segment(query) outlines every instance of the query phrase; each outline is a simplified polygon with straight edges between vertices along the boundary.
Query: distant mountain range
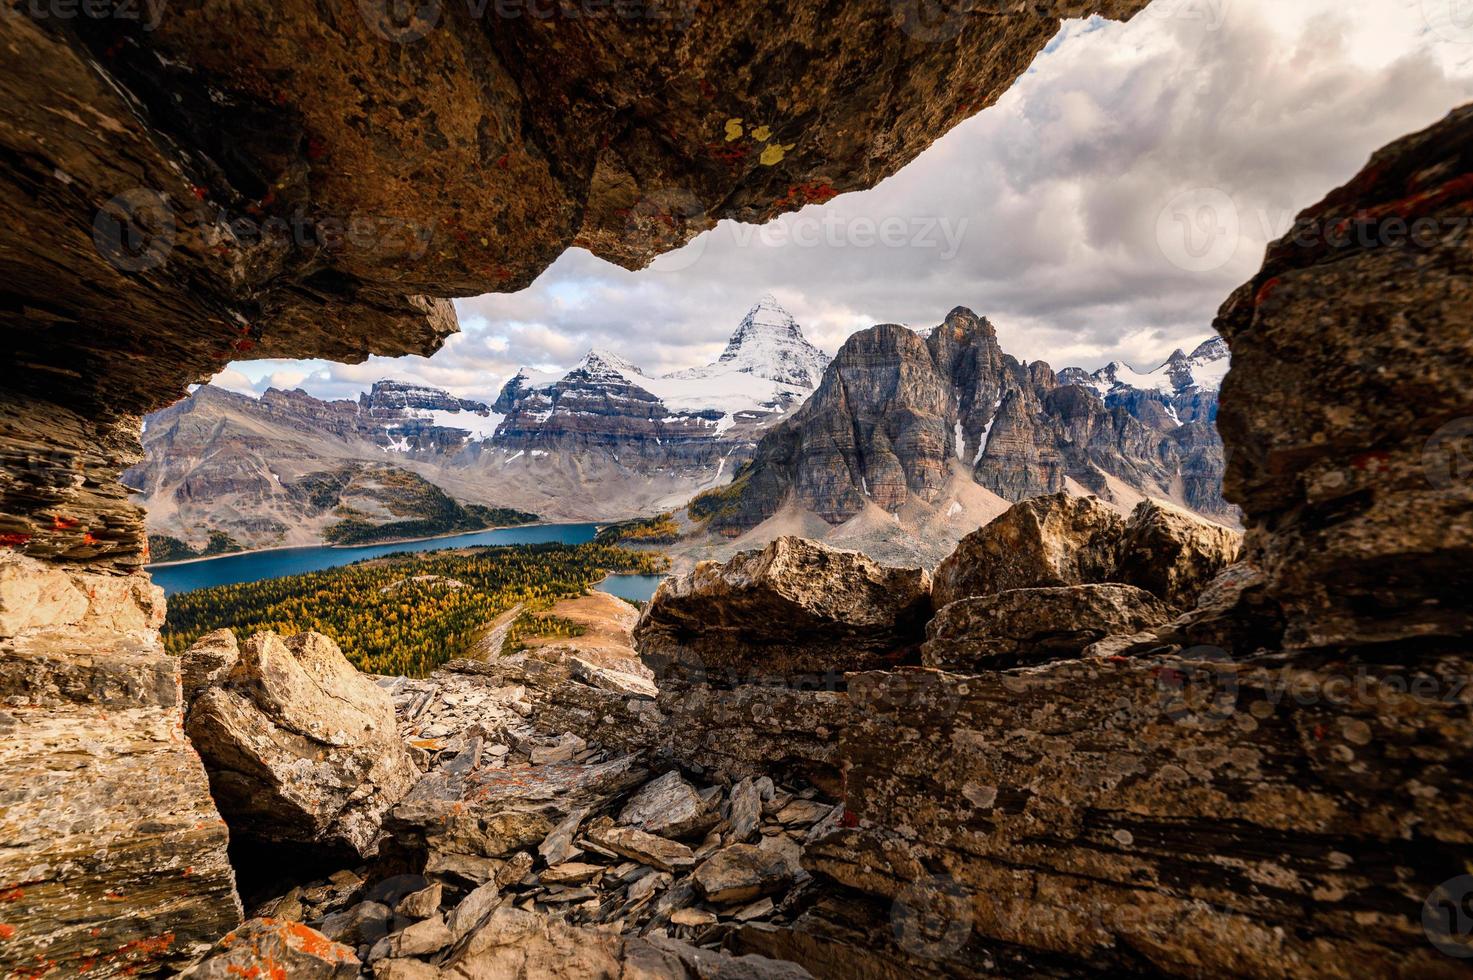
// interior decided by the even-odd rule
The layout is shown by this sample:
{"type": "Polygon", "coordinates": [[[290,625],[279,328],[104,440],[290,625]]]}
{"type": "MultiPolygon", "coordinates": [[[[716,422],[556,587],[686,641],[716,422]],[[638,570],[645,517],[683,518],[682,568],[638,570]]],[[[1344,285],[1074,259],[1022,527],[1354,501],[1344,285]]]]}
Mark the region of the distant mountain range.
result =
{"type": "Polygon", "coordinates": [[[1019,498],[1066,488],[1096,493],[1125,507],[1143,495],[1162,497],[1228,521],[1235,516],[1221,498],[1222,452],[1215,425],[1217,390],[1228,364],[1227,347],[1215,339],[1144,374],[1117,363],[1095,372],[1022,363],[1001,351],[991,324],[960,307],[927,336],[889,324],[855,334],[832,362],[770,295],[746,314],[719,359],[708,365],[664,375],[651,375],[613,351],[593,350],[567,373],[518,371],[490,405],[426,387],[386,379],[355,400],[321,401],[301,391],[268,390],[258,399],[209,386],[145,420],[144,461],[124,475],[147,509],[150,531],[185,549],[218,548],[223,535],[247,548],[367,538],[409,527],[439,533],[538,515],[546,519],[610,521],[665,511],[677,511],[690,540],[748,541],[792,529],[898,557],[930,556],[1019,498]]]}
{"type": "Polygon", "coordinates": [[[807,341],[795,320],[769,295],[758,302],[740,322],[723,354],[710,365],[662,376],[647,373],[616,353],[594,350],[562,375],[522,370],[506,384],[493,405],[454,397],[441,390],[386,379],[356,400],[323,401],[300,391],[267,390],[259,399],[209,386],[145,420],[144,461],[124,475],[147,510],[150,531],[196,549],[207,547],[212,531],[247,547],[317,543],[346,517],[385,524],[409,519],[402,499],[370,507],[360,492],[347,501],[305,489],[347,469],[361,477],[345,483],[357,489],[389,478],[401,490],[411,474],[466,506],[508,507],[557,520],[612,520],[679,506],[698,491],[724,483],[751,455],[762,432],[813,392],[830,358],[807,341]]]}
{"type": "Polygon", "coordinates": [[[964,308],[956,308],[941,325],[923,334],[895,324],[877,326],[850,336],[805,405],[764,434],[752,459],[729,485],[696,497],[686,513],[690,521],[749,547],[790,532],[852,547],[892,560],[939,560],[961,536],[990,520],[1019,499],[1063,490],[1094,494],[1125,509],[1147,495],[1179,504],[1230,523],[1237,517],[1221,496],[1223,452],[1215,427],[1218,387],[1228,365],[1227,349],[1220,341],[1206,343],[1190,356],[1177,352],[1159,369],[1142,375],[1116,363],[1094,373],[1069,368],[1057,374],[1045,362],[1024,363],[1001,350],[993,324],[964,308]]]}

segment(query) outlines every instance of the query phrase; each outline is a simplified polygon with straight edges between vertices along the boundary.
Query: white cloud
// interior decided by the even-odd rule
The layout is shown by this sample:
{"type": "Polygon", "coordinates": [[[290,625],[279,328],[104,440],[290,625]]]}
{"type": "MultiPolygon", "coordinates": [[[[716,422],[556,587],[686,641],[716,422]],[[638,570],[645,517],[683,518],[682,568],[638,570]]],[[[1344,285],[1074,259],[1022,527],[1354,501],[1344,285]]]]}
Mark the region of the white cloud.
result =
{"type": "Polygon", "coordinates": [[[568,366],[592,345],[619,350],[651,372],[709,362],[757,295],[770,290],[796,315],[814,342],[833,352],[852,331],[886,320],[928,327],[955,305],[967,305],[995,321],[1006,349],[1023,358],[1093,367],[1116,358],[1144,367],[1206,337],[1219,303],[1258,269],[1266,243],[1286,231],[1294,214],[1357,172],[1375,149],[1473,98],[1473,21],[1458,20],[1456,0],[1158,0],[1132,23],[1073,22],[996,106],[959,126],[904,170],[870,191],[848,194],[759,228],[727,222],[640,273],[628,273],[576,249],[565,254],[526,291],[459,302],[464,332],[433,358],[372,359],[364,365],[231,365],[257,390],[301,373],[300,385],[319,395],[347,398],[382,376],[447,387],[462,397],[490,398],[518,365],[568,366]],[[1202,201],[1228,201],[1231,210],[1204,211],[1202,201]]]}

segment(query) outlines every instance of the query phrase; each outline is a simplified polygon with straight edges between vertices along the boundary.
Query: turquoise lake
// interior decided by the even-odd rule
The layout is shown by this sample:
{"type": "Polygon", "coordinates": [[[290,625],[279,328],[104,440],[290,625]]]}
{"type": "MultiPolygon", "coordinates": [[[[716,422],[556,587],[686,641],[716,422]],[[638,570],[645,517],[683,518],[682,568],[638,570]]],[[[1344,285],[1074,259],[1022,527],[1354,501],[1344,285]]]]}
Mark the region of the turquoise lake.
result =
{"type": "MultiPolygon", "coordinates": [[[[183,563],[148,566],[152,579],[170,595],[215,586],[262,580],[319,571],[389,554],[430,551],[475,546],[550,543],[580,544],[592,541],[599,525],[585,524],[540,525],[475,532],[459,535],[405,543],[347,547],[307,546],[216,557],[183,563]]],[[[604,590],[625,598],[648,599],[655,587],[651,584],[646,595],[631,595],[609,588],[604,590]]],[[[657,585],[660,578],[652,576],[615,576],[619,579],[652,579],[657,585]]],[[[616,587],[631,591],[636,587],[630,583],[616,583],[616,587]]]]}

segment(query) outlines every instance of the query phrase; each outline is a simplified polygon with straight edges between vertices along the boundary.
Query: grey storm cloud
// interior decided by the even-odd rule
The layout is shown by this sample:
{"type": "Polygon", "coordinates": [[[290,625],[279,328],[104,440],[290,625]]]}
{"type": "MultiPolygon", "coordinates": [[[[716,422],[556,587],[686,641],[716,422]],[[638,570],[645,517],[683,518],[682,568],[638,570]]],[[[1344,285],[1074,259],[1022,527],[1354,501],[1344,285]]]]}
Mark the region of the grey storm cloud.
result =
{"type": "Polygon", "coordinates": [[[1176,347],[1194,345],[1210,335],[1213,315],[1230,292],[1258,269],[1266,243],[1288,231],[1295,214],[1356,173],[1375,149],[1473,98],[1473,27],[1440,10],[1461,0],[1158,0],[1129,24],[1073,21],[998,104],[955,128],[902,171],[869,191],[847,194],[760,227],[725,222],[639,273],[627,272],[576,249],[565,254],[526,291],[457,302],[464,331],[432,358],[373,359],[356,367],[317,362],[234,364],[219,381],[233,387],[300,386],[322,396],[350,397],[380,377],[406,378],[489,399],[519,365],[567,368],[591,347],[609,347],[654,372],[711,361],[755,298],[770,291],[794,314],[814,342],[833,352],[851,332],[881,322],[934,325],[954,306],[967,305],[995,321],[1005,348],[1023,358],[1092,368],[1114,359],[1151,368],[1176,347]]]}

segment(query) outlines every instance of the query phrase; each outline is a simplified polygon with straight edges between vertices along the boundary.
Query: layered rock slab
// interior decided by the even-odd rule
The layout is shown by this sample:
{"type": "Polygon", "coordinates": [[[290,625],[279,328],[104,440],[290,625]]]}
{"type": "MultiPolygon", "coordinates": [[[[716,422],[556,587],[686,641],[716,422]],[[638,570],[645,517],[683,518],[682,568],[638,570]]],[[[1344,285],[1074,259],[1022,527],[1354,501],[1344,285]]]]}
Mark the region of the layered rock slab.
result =
{"type": "Polygon", "coordinates": [[[1463,106],[1435,125],[1384,147],[1356,177],[1301,213],[1291,231],[1268,247],[1262,270],[1224,304],[1214,325],[1232,347],[1234,366],[1223,386],[1219,426],[1233,450],[1225,478],[1225,492],[1245,510],[1249,551],[1288,615],[1288,645],[1298,648],[1467,637],[1473,626],[1467,595],[1473,592],[1473,484],[1466,461],[1473,432],[1473,388],[1466,382],[1473,351],[1473,266],[1465,229],[1473,212],[1473,106],[1463,106]]]}
{"type": "Polygon", "coordinates": [[[1397,667],[1327,663],[1316,667],[1265,656],[1251,661],[1077,661],[975,677],[933,673],[929,689],[890,693],[905,674],[875,672],[851,677],[851,695],[870,706],[842,735],[848,808],[860,825],[807,849],[806,868],[890,901],[935,874],[966,895],[966,923],[985,939],[1085,961],[1174,973],[1354,976],[1408,972],[1442,975],[1450,964],[1426,941],[1421,902],[1444,879],[1462,873],[1460,851],[1470,835],[1468,761],[1473,739],[1461,680],[1473,664],[1454,656],[1427,663],[1419,672],[1422,695],[1409,694],[1406,673],[1397,667]]]}
{"type": "MultiPolygon", "coordinates": [[[[308,632],[284,640],[271,633],[258,633],[242,646],[238,660],[201,692],[190,707],[187,723],[188,735],[205,760],[216,800],[235,832],[261,841],[345,848],[358,855],[372,853],[385,812],[407,793],[419,776],[398,733],[391,699],[355,669],[328,637],[308,632]]],[[[216,656],[223,639],[211,634],[204,648],[185,656],[192,665],[216,656]]]]}
{"type": "Polygon", "coordinates": [[[635,639],[642,657],[654,670],[661,683],[692,683],[729,687],[766,678],[783,679],[830,675],[880,664],[885,656],[918,642],[931,610],[929,575],[922,569],[887,568],[856,552],[836,550],[801,538],[781,537],[759,551],[743,552],[724,564],[704,561],[688,574],[669,578],[660,586],[636,627],[635,639]]]}
{"type": "Polygon", "coordinates": [[[351,948],[336,942],[300,923],[264,918],[250,920],[221,938],[203,962],[181,974],[181,980],[235,980],[242,977],[287,978],[294,980],[353,980],[359,976],[360,962],[351,948]]]}
{"type": "Polygon", "coordinates": [[[481,761],[474,749],[426,775],[390,813],[384,828],[398,846],[418,855],[420,861],[437,856],[441,864],[452,858],[504,858],[544,840],[571,812],[591,807],[642,782],[646,774],[629,755],[596,765],[556,764],[506,769],[481,761]]]}
{"type": "Polygon", "coordinates": [[[211,798],[203,765],[183,735],[178,662],[163,651],[156,630],[163,617],[162,594],[142,576],[107,576],[65,571],[14,556],[0,563],[0,599],[9,635],[0,636],[0,772],[4,773],[5,798],[0,817],[0,966],[7,970],[105,977],[181,968],[204,952],[219,935],[238,924],[242,913],[227,855],[228,832],[211,798]]]}
{"type": "Polygon", "coordinates": [[[1126,519],[1096,498],[1060,493],[1025,500],[960,542],[955,552],[936,568],[932,592],[937,609],[964,598],[1018,589],[1109,583],[1130,584],[1147,590],[1174,608],[1188,608],[1216,574],[1238,559],[1242,534],[1156,500],[1143,501],[1126,519]]]}
{"type": "Polygon", "coordinates": [[[1113,634],[1135,634],[1168,621],[1171,612],[1150,593],[1128,585],[1082,585],[1057,588],[1017,589],[958,601],[944,607],[927,626],[927,641],[921,649],[924,665],[959,673],[1020,666],[1079,655],[1087,646],[1113,634]]]}

